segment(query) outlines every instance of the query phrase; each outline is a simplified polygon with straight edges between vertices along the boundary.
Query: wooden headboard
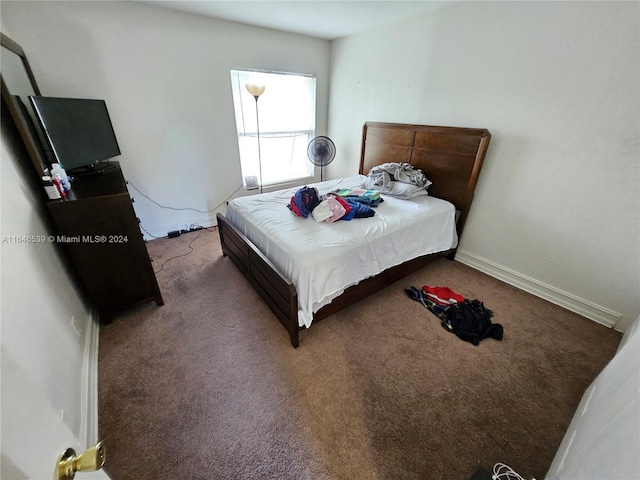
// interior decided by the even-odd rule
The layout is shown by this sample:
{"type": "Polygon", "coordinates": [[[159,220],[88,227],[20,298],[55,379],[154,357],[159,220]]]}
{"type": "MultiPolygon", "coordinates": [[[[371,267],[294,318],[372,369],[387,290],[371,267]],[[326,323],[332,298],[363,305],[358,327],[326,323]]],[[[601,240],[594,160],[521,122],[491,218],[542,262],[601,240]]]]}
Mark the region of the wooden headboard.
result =
{"type": "Polygon", "coordinates": [[[429,194],[453,203],[460,214],[457,226],[458,235],[461,234],[474,196],[474,192],[491,136],[488,130],[480,129],[386,123],[366,122],[363,128],[362,149],[359,173],[366,175],[372,167],[388,162],[409,163],[423,171],[432,184],[429,188],[429,194]]]}

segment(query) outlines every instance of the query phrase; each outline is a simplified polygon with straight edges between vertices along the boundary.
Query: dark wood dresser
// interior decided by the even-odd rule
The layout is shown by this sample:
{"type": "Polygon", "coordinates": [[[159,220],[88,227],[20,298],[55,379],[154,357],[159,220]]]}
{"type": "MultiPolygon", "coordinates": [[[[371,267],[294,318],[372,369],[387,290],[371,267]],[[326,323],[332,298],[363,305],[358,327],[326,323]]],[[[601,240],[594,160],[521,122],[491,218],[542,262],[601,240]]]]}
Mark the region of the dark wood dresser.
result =
{"type": "Polygon", "coordinates": [[[64,247],[92,304],[96,308],[102,323],[111,323],[113,314],[140,303],[153,300],[158,305],[163,305],[163,300],[139,226],[119,163],[111,161],[103,173],[75,177],[66,200],[49,200],[47,205],[57,230],[55,241],[64,247]]]}

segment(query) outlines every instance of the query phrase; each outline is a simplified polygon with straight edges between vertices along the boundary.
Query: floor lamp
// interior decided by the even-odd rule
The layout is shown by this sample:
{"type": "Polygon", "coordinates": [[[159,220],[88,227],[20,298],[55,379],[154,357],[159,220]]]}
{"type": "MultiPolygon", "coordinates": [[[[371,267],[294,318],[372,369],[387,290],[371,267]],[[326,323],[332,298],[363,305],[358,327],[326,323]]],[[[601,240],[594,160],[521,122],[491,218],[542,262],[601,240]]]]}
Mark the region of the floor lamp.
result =
{"type": "Polygon", "coordinates": [[[245,86],[247,90],[250,94],[254,96],[256,103],[256,117],[257,127],[258,149],[259,159],[260,191],[261,195],[263,192],[263,185],[262,178],[261,159],[260,136],[259,124],[258,107],[258,99],[265,89],[265,85],[246,84],[245,86]]]}

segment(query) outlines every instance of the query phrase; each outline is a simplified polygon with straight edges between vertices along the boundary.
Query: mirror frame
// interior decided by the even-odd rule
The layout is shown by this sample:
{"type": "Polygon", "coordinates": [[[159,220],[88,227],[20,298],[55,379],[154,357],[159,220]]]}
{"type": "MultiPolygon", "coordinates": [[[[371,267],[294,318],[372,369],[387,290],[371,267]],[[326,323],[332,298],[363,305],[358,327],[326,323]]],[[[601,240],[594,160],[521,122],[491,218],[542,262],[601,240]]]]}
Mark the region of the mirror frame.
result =
{"type": "MultiPolygon", "coordinates": [[[[25,118],[25,113],[9,90],[0,71],[1,95],[9,110],[10,114],[18,129],[20,135],[26,147],[38,177],[45,175],[44,169],[47,164],[38,144],[32,135],[30,128],[30,119],[25,118]]],[[[26,56],[21,46],[4,34],[0,32],[0,46],[17,55],[20,59],[36,96],[40,96],[41,94],[26,56]]]]}

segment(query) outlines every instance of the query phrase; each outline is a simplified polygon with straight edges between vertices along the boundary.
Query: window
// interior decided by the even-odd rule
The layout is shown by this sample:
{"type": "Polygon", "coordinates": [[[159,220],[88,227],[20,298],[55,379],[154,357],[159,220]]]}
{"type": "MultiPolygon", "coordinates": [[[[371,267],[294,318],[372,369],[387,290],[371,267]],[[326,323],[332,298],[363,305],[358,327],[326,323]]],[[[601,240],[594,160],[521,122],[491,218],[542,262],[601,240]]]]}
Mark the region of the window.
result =
{"type": "Polygon", "coordinates": [[[313,164],[309,161],[306,153],[308,144],[314,136],[315,128],[315,96],[316,78],[308,75],[240,70],[231,70],[234,107],[244,188],[255,188],[259,186],[261,169],[262,185],[271,185],[313,176],[313,164]],[[259,98],[257,106],[259,125],[259,143],[255,99],[245,88],[245,84],[258,84],[266,86],[264,92],[259,98]]]}

